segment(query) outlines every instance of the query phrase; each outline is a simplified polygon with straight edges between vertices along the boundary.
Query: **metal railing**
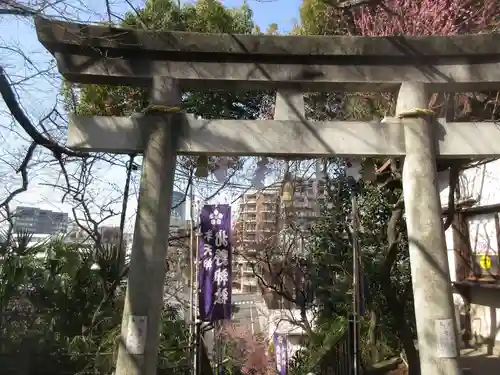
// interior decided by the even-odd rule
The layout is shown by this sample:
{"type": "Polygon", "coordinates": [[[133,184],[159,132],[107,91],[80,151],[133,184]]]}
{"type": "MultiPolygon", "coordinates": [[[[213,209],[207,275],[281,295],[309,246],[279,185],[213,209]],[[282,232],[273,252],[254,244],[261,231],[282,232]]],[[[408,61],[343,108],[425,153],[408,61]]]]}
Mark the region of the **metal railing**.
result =
{"type": "MultiPolygon", "coordinates": [[[[349,325],[345,330],[343,334],[325,355],[319,360],[315,374],[320,375],[354,375],[354,369],[355,352],[354,343],[354,331],[353,322],[349,320],[349,325]]],[[[362,373],[361,368],[361,364],[358,357],[358,369],[360,369],[359,373],[362,373]]],[[[359,345],[356,351],[359,354],[359,345]]]]}

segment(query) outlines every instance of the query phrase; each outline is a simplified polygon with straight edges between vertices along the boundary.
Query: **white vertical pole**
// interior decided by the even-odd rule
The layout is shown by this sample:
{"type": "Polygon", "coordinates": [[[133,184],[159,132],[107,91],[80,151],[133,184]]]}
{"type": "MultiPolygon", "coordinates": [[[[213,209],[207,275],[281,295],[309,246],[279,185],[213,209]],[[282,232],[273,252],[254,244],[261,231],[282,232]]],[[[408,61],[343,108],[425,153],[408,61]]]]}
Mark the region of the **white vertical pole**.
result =
{"type": "MultiPolygon", "coordinates": [[[[199,298],[198,300],[199,288],[198,281],[199,275],[199,271],[198,248],[200,231],[199,228],[199,215],[201,208],[200,206],[201,204],[199,200],[194,208],[194,216],[192,220],[196,229],[196,243],[195,247],[196,251],[194,255],[195,275],[193,284],[194,288],[194,314],[195,318],[194,327],[194,340],[193,363],[193,375],[197,375],[200,371],[200,360],[201,356],[199,352],[199,345],[202,345],[201,334],[201,323],[199,315],[199,298]]],[[[193,198],[194,201],[194,195],[193,198]]]]}
{"type": "Polygon", "coordinates": [[[359,367],[360,362],[359,343],[359,318],[360,313],[359,288],[359,250],[358,231],[359,229],[357,203],[357,182],[352,179],[351,193],[352,215],[352,230],[353,252],[353,354],[354,352],[353,361],[353,375],[358,375],[360,370],[359,367]]]}
{"type": "Polygon", "coordinates": [[[194,233],[196,226],[194,216],[194,202],[193,181],[190,181],[191,185],[189,194],[190,200],[190,217],[189,256],[189,265],[190,269],[189,274],[190,275],[189,280],[189,342],[193,373],[195,375],[196,350],[195,352],[196,341],[195,334],[196,315],[194,303],[195,293],[196,295],[195,286],[195,268],[197,263],[196,250],[196,245],[194,242],[194,233]]]}

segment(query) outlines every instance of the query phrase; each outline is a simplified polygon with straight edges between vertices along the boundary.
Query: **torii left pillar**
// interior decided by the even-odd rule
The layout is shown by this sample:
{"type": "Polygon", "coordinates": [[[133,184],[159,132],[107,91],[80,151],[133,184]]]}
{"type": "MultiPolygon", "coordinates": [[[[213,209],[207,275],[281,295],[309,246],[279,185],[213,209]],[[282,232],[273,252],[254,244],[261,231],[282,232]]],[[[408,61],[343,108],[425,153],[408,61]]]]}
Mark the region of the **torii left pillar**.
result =
{"type": "MultiPolygon", "coordinates": [[[[160,326],[164,292],[165,262],[168,244],[173,185],[176,166],[176,146],[184,118],[182,113],[164,112],[153,114],[158,121],[154,121],[153,127],[146,132],[148,136],[145,140],[145,147],[138,205],[123,316],[121,335],[115,375],[156,375],[160,326]]],[[[181,94],[177,81],[164,77],[153,77],[150,106],[180,108],[181,94]]],[[[140,122],[142,118],[136,118],[140,122]]],[[[148,121],[150,127],[152,122],[148,121]]]]}

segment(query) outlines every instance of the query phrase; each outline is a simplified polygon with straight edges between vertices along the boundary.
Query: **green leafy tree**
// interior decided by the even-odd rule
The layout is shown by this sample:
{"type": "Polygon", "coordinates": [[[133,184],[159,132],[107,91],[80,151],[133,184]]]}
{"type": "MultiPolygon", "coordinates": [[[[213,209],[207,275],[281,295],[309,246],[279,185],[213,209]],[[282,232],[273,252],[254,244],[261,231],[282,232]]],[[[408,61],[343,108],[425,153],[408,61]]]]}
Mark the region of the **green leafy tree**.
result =
{"type": "MultiPolygon", "coordinates": [[[[396,338],[400,328],[395,323],[384,285],[393,285],[397,295],[404,303],[404,309],[399,316],[405,316],[405,310],[411,316],[413,309],[412,295],[403,295],[411,285],[408,254],[405,250],[406,245],[405,240],[397,244],[398,258],[395,262],[394,268],[386,272],[385,267],[386,262],[387,236],[386,224],[392,215],[392,206],[399,199],[400,189],[394,193],[381,190],[376,186],[367,183],[363,184],[358,198],[361,227],[360,237],[362,268],[362,283],[365,300],[366,326],[364,331],[367,336],[370,327],[368,316],[377,320],[373,328],[377,337],[383,336],[395,350],[401,347],[396,338]],[[385,317],[382,322],[379,317],[385,317]]],[[[350,195],[346,181],[342,177],[335,180],[336,189],[330,189],[329,202],[332,208],[325,211],[325,218],[319,222],[315,228],[313,247],[313,252],[316,274],[313,278],[315,295],[321,310],[319,328],[325,327],[329,331],[329,322],[347,317],[352,311],[352,248],[348,223],[345,219],[351,217],[350,195]]],[[[366,364],[384,354],[374,350],[373,353],[365,353],[364,360],[366,364]]],[[[382,344],[376,340],[365,346],[375,349],[382,344]]],[[[413,334],[412,319],[404,321],[413,334]]]]}
{"type": "MultiPolygon", "coordinates": [[[[249,34],[255,31],[251,9],[245,4],[238,8],[229,9],[225,7],[218,0],[199,0],[195,3],[178,6],[176,1],[168,0],[147,0],[143,8],[133,13],[126,13],[122,26],[159,31],[168,30],[197,32],[249,34]]],[[[82,115],[100,115],[123,116],[142,111],[148,104],[148,91],[135,87],[121,86],[87,85],[75,85],[66,83],[64,89],[67,109],[82,115]]],[[[260,111],[259,107],[263,93],[253,91],[243,92],[235,92],[209,89],[205,91],[193,91],[185,92],[183,96],[183,106],[186,111],[207,118],[225,118],[252,119],[257,117],[260,111]]]]}
{"type": "MultiPolygon", "coordinates": [[[[25,233],[15,236],[10,236],[0,244],[0,335],[0,368],[15,370],[17,363],[22,363],[26,374],[33,375],[50,373],[55,375],[71,373],[78,374],[111,374],[114,366],[114,359],[120,332],[124,292],[118,287],[123,277],[123,262],[115,247],[96,247],[79,244],[67,244],[60,241],[52,241],[30,246],[31,235],[25,233]]],[[[187,372],[188,330],[175,309],[168,306],[163,309],[162,332],[159,349],[159,374],[183,374],[187,372]]]]}

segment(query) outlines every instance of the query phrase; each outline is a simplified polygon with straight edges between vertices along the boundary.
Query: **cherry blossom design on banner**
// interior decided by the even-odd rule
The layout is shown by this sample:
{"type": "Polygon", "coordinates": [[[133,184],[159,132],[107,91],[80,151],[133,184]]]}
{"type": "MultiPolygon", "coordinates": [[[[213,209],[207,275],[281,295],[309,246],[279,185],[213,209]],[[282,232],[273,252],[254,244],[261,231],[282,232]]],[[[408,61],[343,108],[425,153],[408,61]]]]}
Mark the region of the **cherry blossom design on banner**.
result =
{"type": "Polygon", "coordinates": [[[200,287],[199,292],[200,320],[212,322],[231,319],[231,245],[230,241],[231,221],[231,207],[228,205],[205,205],[202,210],[200,216],[199,261],[199,283],[200,287]]]}
{"type": "Polygon", "coordinates": [[[280,334],[275,332],[273,336],[275,357],[277,367],[277,371],[279,375],[287,375],[288,365],[288,350],[286,336],[280,334]]]}

